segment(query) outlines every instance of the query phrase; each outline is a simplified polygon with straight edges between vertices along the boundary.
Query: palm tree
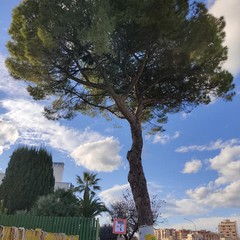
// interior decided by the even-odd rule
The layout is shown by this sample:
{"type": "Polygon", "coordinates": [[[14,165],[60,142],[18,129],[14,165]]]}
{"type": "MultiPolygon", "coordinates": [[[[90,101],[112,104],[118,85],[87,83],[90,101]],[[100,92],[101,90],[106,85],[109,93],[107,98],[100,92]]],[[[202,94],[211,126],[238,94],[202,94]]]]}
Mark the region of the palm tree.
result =
{"type": "Polygon", "coordinates": [[[95,197],[96,193],[95,191],[101,190],[100,185],[99,187],[98,183],[100,180],[100,178],[97,178],[97,174],[92,173],[88,172],[83,172],[83,177],[81,178],[78,174],[76,178],[78,186],[73,189],[77,192],[82,193],[83,191],[83,197],[79,198],[80,210],[82,216],[85,217],[95,218],[97,215],[101,215],[102,212],[107,212],[108,210],[104,204],[104,203],[100,201],[100,199],[95,197]]]}
{"type": "Polygon", "coordinates": [[[83,191],[83,199],[90,199],[91,196],[95,196],[95,191],[100,190],[101,190],[100,185],[99,187],[98,183],[100,179],[101,178],[97,178],[97,174],[92,173],[88,172],[83,172],[83,178],[81,178],[78,174],[76,177],[78,186],[76,188],[75,186],[75,191],[82,193],[83,191]]]}
{"type": "Polygon", "coordinates": [[[99,198],[94,198],[94,196],[92,195],[88,197],[90,198],[84,198],[80,199],[80,210],[83,217],[86,217],[93,218],[99,215],[104,212],[108,212],[108,210],[103,202],[101,202],[99,198]]]}

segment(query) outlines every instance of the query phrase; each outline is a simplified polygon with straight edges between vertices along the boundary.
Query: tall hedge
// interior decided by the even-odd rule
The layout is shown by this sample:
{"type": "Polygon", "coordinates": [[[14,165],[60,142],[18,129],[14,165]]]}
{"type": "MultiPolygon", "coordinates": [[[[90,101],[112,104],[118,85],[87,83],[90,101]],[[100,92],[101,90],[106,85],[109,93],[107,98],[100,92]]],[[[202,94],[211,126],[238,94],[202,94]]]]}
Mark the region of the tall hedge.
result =
{"type": "Polygon", "coordinates": [[[8,214],[13,214],[17,210],[29,210],[33,205],[39,197],[47,194],[53,192],[55,182],[53,173],[52,158],[51,154],[41,147],[40,148],[34,147],[21,146],[16,149],[11,156],[8,166],[6,170],[6,174],[0,187],[0,198],[3,199],[4,205],[8,210],[8,214]]]}

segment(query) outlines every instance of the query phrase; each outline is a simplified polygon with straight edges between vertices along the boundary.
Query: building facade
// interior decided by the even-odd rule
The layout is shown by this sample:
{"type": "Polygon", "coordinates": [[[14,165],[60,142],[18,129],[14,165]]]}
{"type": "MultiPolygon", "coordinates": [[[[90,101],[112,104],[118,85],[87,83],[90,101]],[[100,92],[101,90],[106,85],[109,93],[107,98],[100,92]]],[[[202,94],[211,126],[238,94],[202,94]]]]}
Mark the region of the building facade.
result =
{"type": "Polygon", "coordinates": [[[230,221],[229,219],[225,219],[227,220],[221,221],[221,222],[218,226],[218,231],[221,239],[230,240],[238,240],[237,221],[230,221]]]}
{"type": "Polygon", "coordinates": [[[154,232],[155,235],[157,240],[177,240],[177,233],[176,229],[169,229],[165,228],[163,229],[155,229],[154,232]]]}
{"type": "Polygon", "coordinates": [[[69,182],[64,182],[62,181],[63,177],[64,169],[64,163],[62,162],[53,162],[53,172],[55,180],[54,190],[61,189],[67,190],[71,188],[73,185],[69,182]]]}
{"type": "Polygon", "coordinates": [[[220,240],[219,234],[209,231],[204,230],[194,231],[189,230],[185,229],[175,230],[177,229],[156,229],[154,232],[155,236],[157,240],[220,240]]]}

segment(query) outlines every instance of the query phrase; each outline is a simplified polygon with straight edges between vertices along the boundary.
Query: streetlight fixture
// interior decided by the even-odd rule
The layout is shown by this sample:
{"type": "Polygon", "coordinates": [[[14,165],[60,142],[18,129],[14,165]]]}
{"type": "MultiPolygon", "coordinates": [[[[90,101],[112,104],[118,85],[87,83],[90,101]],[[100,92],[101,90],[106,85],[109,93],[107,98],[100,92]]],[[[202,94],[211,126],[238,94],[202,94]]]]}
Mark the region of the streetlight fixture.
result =
{"type": "Polygon", "coordinates": [[[194,224],[195,232],[198,231],[196,229],[196,225],[195,224],[192,220],[185,218],[184,219],[193,223],[194,224]]]}
{"type": "Polygon", "coordinates": [[[195,229],[194,233],[193,237],[194,235],[194,240],[197,240],[197,236],[196,231],[197,231],[196,226],[196,224],[191,220],[187,218],[183,218],[186,220],[192,223],[193,223],[195,229]]]}

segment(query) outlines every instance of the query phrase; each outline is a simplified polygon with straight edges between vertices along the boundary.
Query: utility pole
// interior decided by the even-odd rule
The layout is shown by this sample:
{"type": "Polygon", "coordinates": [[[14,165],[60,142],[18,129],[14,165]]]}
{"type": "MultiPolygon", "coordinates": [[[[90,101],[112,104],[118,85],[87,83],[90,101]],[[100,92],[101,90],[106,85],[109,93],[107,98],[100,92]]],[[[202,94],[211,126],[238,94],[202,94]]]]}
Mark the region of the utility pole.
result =
{"type": "Polygon", "coordinates": [[[194,223],[195,222],[187,218],[183,218],[186,220],[192,223],[193,223],[195,231],[194,232],[194,240],[198,240],[197,237],[197,231],[196,224],[194,223]]]}

